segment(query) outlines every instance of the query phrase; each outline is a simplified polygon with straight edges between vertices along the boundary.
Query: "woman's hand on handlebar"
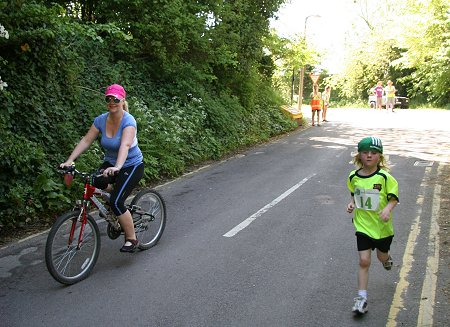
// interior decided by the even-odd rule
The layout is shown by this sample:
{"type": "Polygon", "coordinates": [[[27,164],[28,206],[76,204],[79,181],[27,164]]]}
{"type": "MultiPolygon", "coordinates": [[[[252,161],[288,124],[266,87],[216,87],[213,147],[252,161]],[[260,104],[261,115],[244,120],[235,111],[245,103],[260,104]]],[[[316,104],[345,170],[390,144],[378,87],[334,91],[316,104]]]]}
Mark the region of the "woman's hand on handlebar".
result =
{"type": "Polygon", "coordinates": [[[71,167],[75,165],[73,161],[67,161],[65,162],[60,164],[59,167],[62,169],[71,167]]]}
{"type": "Polygon", "coordinates": [[[104,176],[112,176],[118,174],[118,173],[120,170],[119,168],[115,167],[109,167],[105,169],[104,168],[103,175],[104,176]]]}

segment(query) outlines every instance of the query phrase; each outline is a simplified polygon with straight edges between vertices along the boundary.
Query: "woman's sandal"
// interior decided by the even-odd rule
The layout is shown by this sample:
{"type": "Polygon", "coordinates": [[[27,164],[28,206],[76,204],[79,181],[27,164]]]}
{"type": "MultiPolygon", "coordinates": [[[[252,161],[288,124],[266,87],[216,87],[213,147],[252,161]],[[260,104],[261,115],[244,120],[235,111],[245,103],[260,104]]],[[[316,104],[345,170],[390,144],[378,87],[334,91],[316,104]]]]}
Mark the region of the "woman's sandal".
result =
{"type": "Polygon", "coordinates": [[[126,239],[125,243],[120,250],[120,252],[123,252],[132,253],[137,249],[139,245],[139,241],[137,239],[135,240],[130,239],[126,239]],[[128,241],[130,243],[131,243],[130,245],[126,245],[128,241]]]}

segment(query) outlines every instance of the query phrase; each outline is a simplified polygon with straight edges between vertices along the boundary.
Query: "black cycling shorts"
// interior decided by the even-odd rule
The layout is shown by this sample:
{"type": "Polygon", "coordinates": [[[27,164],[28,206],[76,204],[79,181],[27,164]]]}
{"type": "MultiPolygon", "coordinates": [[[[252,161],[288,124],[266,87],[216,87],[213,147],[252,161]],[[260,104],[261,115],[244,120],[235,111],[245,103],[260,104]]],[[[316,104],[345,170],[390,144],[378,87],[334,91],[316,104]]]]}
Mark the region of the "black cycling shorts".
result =
{"type": "MultiPolygon", "coordinates": [[[[120,216],[126,212],[125,201],[135,187],[136,187],[143,176],[144,172],[144,164],[143,162],[139,164],[120,169],[119,173],[114,176],[101,176],[93,178],[92,184],[99,189],[105,189],[110,184],[114,184],[113,190],[111,193],[110,202],[110,206],[116,216],[120,216]]],[[[105,168],[115,166],[108,162],[104,162],[101,166],[98,171],[100,174],[105,168]]]]}

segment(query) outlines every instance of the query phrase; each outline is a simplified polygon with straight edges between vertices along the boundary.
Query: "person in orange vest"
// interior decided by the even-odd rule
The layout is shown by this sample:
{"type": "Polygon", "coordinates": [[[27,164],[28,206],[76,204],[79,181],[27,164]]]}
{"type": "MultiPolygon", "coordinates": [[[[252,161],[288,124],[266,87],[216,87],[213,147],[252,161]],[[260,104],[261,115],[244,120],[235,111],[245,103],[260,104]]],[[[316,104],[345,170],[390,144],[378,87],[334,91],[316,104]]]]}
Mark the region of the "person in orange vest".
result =
{"type": "Polygon", "coordinates": [[[318,90],[318,84],[314,84],[313,87],[313,96],[311,101],[312,119],[312,126],[315,126],[314,120],[317,112],[317,126],[320,126],[320,114],[322,107],[322,103],[321,94],[318,90]]]}

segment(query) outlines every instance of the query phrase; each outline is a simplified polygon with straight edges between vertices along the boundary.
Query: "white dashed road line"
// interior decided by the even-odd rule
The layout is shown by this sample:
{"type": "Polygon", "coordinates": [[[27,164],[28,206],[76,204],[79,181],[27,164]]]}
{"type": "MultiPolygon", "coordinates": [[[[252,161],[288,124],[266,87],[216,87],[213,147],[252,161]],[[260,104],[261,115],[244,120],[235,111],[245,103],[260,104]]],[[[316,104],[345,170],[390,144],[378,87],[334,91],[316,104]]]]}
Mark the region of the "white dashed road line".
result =
{"type": "Polygon", "coordinates": [[[247,227],[255,220],[271,208],[288,196],[297,189],[304,184],[314,176],[317,174],[313,173],[296,184],[275,199],[268,204],[246,219],[229,231],[222,236],[227,237],[232,237],[247,227]]]}

